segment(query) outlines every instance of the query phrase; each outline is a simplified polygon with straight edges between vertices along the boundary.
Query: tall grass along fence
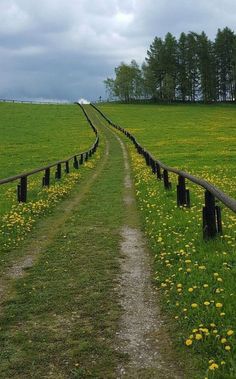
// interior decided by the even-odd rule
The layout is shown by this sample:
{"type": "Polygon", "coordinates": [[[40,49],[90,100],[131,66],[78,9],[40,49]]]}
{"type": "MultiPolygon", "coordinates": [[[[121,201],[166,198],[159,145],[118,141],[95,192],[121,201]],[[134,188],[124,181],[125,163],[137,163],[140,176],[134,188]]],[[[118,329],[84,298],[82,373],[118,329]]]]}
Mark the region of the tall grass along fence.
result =
{"type": "Polygon", "coordinates": [[[186,172],[168,166],[153,157],[150,152],[145,149],[130,132],[119,126],[114,124],[104,113],[93,104],[91,105],[111,126],[124,133],[133,143],[139,154],[143,155],[147,165],[151,167],[152,171],[157,177],[158,180],[162,180],[166,190],[172,190],[172,185],[169,178],[169,172],[176,174],[178,176],[177,195],[177,205],[180,206],[190,207],[190,195],[189,191],[186,187],[186,179],[204,188],[205,192],[204,199],[205,204],[202,210],[202,219],[203,235],[204,239],[214,238],[215,237],[222,234],[222,230],[221,209],[219,205],[216,205],[217,200],[223,203],[228,208],[236,214],[236,200],[230,197],[207,181],[203,179],[200,179],[186,172]]]}
{"type": "Polygon", "coordinates": [[[96,151],[99,144],[99,138],[97,129],[88,118],[83,108],[79,103],[75,103],[81,108],[89,124],[93,130],[95,134],[96,138],[94,142],[90,148],[86,151],[78,153],[63,160],[58,161],[49,165],[42,167],[10,177],[0,180],[0,185],[7,184],[16,181],[20,181],[17,185],[17,198],[18,202],[23,202],[23,203],[27,201],[28,185],[28,178],[33,175],[34,175],[44,171],[44,175],[42,179],[42,186],[50,187],[50,180],[53,168],[54,170],[55,179],[60,180],[63,174],[63,166],[66,174],[69,174],[72,164],[75,170],[80,168],[78,167],[88,160],[96,151]]]}

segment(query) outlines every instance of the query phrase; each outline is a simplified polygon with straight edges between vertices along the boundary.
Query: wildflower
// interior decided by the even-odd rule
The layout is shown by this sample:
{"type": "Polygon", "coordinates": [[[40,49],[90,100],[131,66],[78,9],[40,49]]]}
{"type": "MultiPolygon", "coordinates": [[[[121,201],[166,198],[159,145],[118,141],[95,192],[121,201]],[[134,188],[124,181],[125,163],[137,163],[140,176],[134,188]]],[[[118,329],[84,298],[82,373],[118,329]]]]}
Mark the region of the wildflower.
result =
{"type": "Polygon", "coordinates": [[[223,344],[227,342],[226,338],[222,338],[221,341],[222,345],[223,344]]]}
{"type": "Polygon", "coordinates": [[[193,288],[191,286],[188,290],[189,292],[193,292],[193,288]]]}
{"type": "Polygon", "coordinates": [[[232,330],[228,330],[227,333],[228,336],[230,336],[234,334],[234,331],[232,330]]]}
{"type": "Polygon", "coordinates": [[[188,346],[192,345],[192,340],[191,339],[187,339],[185,342],[186,346],[188,346]]]}
{"type": "Polygon", "coordinates": [[[204,304],[205,306],[209,306],[210,304],[210,302],[209,301],[205,301],[204,304]]]}
{"type": "Polygon", "coordinates": [[[193,308],[197,308],[198,306],[198,304],[194,303],[192,303],[191,306],[193,308]]]}
{"type": "Polygon", "coordinates": [[[226,351],[230,351],[231,349],[232,348],[228,345],[226,345],[225,348],[226,351]]]}
{"type": "Polygon", "coordinates": [[[219,302],[215,304],[216,308],[222,308],[223,304],[219,302]]]}
{"type": "Polygon", "coordinates": [[[201,340],[203,338],[201,334],[199,333],[198,332],[195,336],[196,341],[197,340],[201,340]]]}
{"type": "Polygon", "coordinates": [[[217,365],[219,364],[213,363],[209,366],[209,370],[213,370],[218,369],[219,366],[217,365]]]}

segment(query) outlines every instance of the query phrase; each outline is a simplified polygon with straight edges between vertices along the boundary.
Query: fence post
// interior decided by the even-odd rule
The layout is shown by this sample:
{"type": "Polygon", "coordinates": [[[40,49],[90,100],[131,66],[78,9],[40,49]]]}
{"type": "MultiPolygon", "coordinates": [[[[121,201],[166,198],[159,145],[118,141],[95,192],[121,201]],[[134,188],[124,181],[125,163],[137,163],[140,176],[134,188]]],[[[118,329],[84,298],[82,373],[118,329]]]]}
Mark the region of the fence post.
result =
{"type": "Polygon", "coordinates": [[[222,233],[221,212],[220,207],[216,207],[215,202],[215,198],[213,194],[207,190],[205,192],[205,205],[203,208],[203,235],[204,239],[214,238],[217,234],[221,234],[222,233]]]}
{"type": "Polygon", "coordinates": [[[42,185],[44,186],[48,186],[49,188],[50,182],[50,168],[46,168],[48,169],[45,169],[45,173],[43,179],[42,185]]]}
{"type": "Polygon", "coordinates": [[[163,171],[163,177],[165,190],[166,188],[167,190],[171,189],[172,185],[171,187],[171,182],[169,182],[169,177],[168,172],[165,168],[163,171]]]}
{"type": "Polygon", "coordinates": [[[26,202],[27,200],[27,176],[23,176],[22,178],[21,176],[20,183],[17,187],[17,191],[18,199],[19,202],[26,202]]]}
{"type": "Polygon", "coordinates": [[[157,173],[156,172],[156,163],[152,157],[150,161],[153,174],[157,173]]]}
{"type": "Polygon", "coordinates": [[[159,164],[157,162],[156,164],[156,169],[157,179],[161,180],[162,178],[161,169],[159,164]]]}
{"type": "Polygon", "coordinates": [[[85,161],[87,161],[89,156],[89,154],[90,153],[86,152],[85,157],[85,161]]]}
{"type": "Polygon", "coordinates": [[[59,162],[57,165],[57,169],[55,174],[55,178],[57,179],[61,179],[61,175],[62,177],[61,172],[61,165],[59,162]]]}
{"type": "Polygon", "coordinates": [[[65,164],[65,172],[68,174],[70,170],[69,169],[69,161],[66,161],[65,164]]]}
{"type": "Polygon", "coordinates": [[[186,187],[185,178],[179,175],[178,179],[177,192],[177,205],[180,206],[185,206],[190,207],[190,197],[189,190],[186,189],[186,187]]]}
{"type": "Polygon", "coordinates": [[[79,162],[81,166],[83,163],[83,154],[81,154],[80,157],[80,162],[79,162]]]}
{"type": "Polygon", "coordinates": [[[79,164],[78,161],[77,156],[74,156],[74,160],[73,165],[75,169],[78,169],[79,168],[79,164]]]}

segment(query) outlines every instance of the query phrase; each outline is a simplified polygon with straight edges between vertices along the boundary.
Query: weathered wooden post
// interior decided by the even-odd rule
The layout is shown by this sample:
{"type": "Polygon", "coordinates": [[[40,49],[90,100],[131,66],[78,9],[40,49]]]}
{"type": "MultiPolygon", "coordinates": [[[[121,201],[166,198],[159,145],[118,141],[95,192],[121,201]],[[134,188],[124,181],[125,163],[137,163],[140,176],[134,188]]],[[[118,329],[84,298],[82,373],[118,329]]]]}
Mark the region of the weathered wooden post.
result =
{"type": "Polygon", "coordinates": [[[185,178],[180,175],[179,175],[178,179],[177,192],[177,205],[180,206],[185,206],[190,207],[190,196],[189,191],[190,190],[186,189],[186,185],[185,178]]]}
{"type": "Polygon", "coordinates": [[[162,178],[161,169],[159,163],[156,163],[156,169],[157,179],[161,180],[162,178]]]}
{"type": "Polygon", "coordinates": [[[74,156],[74,160],[73,165],[75,169],[78,169],[79,167],[79,163],[77,157],[78,156],[74,156]]]}
{"type": "Polygon", "coordinates": [[[168,172],[165,168],[163,171],[163,172],[164,188],[168,190],[170,190],[172,186],[170,180],[169,182],[169,177],[168,172]]]}
{"type": "Polygon", "coordinates": [[[215,203],[215,198],[213,194],[207,190],[205,192],[205,205],[203,208],[203,235],[204,239],[214,238],[217,234],[221,234],[222,232],[221,212],[220,207],[216,206],[215,203]]]}
{"type": "Polygon", "coordinates": [[[61,173],[61,163],[58,163],[57,165],[57,169],[55,174],[55,178],[57,179],[61,179],[62,174],[61,173]]]}
{"type": "Polygon", "coordinates": [[[20,183],[17,187],[17,193],[18,201],[21,202],[26,202],[27,200],[27,176],[24,176],[20,178],[20,183]]]}
{"type": "Polygon", "coordinates": [[[42,185],[45,186],[49,187],[50,185],[50,168],[46,168],[45,171],[45,173],[43,179],[42,185]]]}
{"type": "Polygon", "coordinates": [[[69,161],[66,161],[65,164],[65,172],[67,175],[70,171],[69,166],[69,161]]]}
{"type": "Polygon", "coordinates": [[[152,157],[150,161],[153,174],[157,173],[156,172],[156,163],[152,157]]]}

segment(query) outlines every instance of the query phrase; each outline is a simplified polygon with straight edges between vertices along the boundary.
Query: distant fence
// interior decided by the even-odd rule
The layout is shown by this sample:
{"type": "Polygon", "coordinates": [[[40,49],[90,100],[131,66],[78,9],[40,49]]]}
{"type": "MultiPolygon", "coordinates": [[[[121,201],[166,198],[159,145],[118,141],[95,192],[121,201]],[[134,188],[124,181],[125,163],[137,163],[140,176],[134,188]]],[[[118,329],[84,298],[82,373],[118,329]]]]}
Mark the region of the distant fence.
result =
{"type": "Polygon", "coordinates": [[[25,104],[29,104],[52,105],[60,105],[73,104],[73,102],[65,101],[50,101],[30,100],[26,100],[8,99],[0,99],[0,103],[10,103],[25,104]]]}
{"type": "Polygon", "coordinates": [[[74,169],[79,169],[79,166],[89,159],[96,151],[99,144],[99,138],[97,129],[88,118],[82,106],[78,104],[82,110],[95,134],[96,138],[94,142],[90,148],[86,151],[75,154],[65,159],[56,162],[49,165],[45,166],[26,172],[0,180],[0,185],[7,184],[16,181],[20,181],[17,187],[17,200],[20,202],[27,202],[28,185],[27,187],[28,177],[41,172],[44,172],[44,175],[42,179],[42,186],[46,186],[49,187],[50,185],[51,170],[56,167],[55,174],[55,178],[59,180],[62,178],[62,168],[64,164],[66,174],[70,173],[70,163],[72,160],[74,169]]]}
{"type": "Polygon", "coordinates": [[[158,180],[163,180],[165,190],[170,190],[172,187],[169,177],[169,171],[177,175],[178,175],[177,196],[177,206],[183,206],[190,207],[190,196],[189,191],[186,187],[186,179],[204,188],[205,190],[205,205],[202,210],[203,226],[203,235],[205,239],[212,238],[222,233],[221,208],[216,205],[216,198],[228,208],[236,214],[236,200],[228,196],[222,191],[210,183],[203,179],[200,179],[186,172],[168,166],[153,157],[150,152],[143,147],[132,134],[123,128],[115,124],[99,109],[93,104],[90,105],[112,126],[125,134],[134,144],[139,154],[143,155],[147,165],[151,167],[152,171],[157,177],[158,180]]]}

